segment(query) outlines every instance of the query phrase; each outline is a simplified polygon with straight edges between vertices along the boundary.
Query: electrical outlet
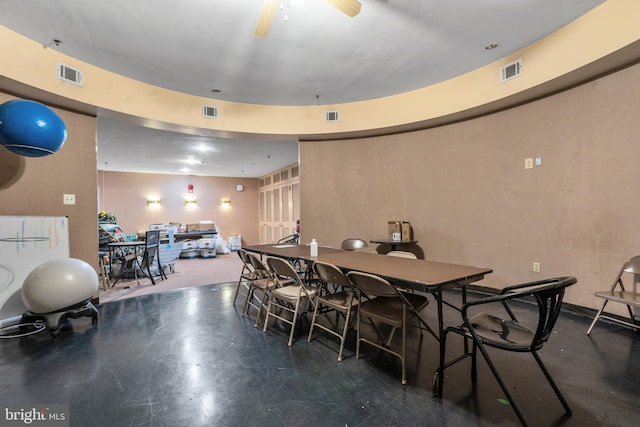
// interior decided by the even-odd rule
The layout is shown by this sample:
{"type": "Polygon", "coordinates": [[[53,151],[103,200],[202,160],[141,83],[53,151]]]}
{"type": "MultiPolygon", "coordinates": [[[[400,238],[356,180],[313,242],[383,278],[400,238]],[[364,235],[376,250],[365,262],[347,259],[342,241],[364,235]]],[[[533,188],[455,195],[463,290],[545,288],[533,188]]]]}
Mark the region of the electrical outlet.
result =
{"type": "Polygon", "coordinates": [[[66,205],[75,205],[75,194],[63,194],[63,204],[66,205]]]}
{"type": "Polygon", "coordinates": [[[535,167],[539,167],[542,166],[542,158],[540,157],[536,157],[534,161],[534,163],[535,167]]]}
{"type": "Polygon", "coordinates": [[[533,266],[532,268],[533,272],[540,272],[541,270],[541,264],[538,262],[533,262],[533,266]]]}
{"type": "Polygon", "coordinates": [[[533,167],[533,158],[526,158],[525,161],[525,169],[532,169],[533,167]]]}

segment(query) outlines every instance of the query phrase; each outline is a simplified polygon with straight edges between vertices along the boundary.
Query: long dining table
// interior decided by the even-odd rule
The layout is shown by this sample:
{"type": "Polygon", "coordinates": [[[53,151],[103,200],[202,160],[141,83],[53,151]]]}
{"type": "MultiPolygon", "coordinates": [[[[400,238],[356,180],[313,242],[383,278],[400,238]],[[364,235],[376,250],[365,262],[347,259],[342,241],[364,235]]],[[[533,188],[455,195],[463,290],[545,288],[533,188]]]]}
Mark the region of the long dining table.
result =
{"type": "MultiPolygon", "coordinates": [[[[281,257],[291,260],[302,260],[308,263],[318,261],[333,264],[345,272],[358,271],[380,276],[399,286],[411,289],[418,292],[429,293],[434,297],[437,306],[438,332],[438,342],[442,345],[444,330],[443,312],[444,304],[459,311],[461,306],[466,300],[466,285],[483,279],[485,275],[492,273],[493,269],[472,266],[389,256],[364,252],[350,251],[320,246],[318,256],[311,257],[309,246],[292,244],[273,245],[259,245],[242,247],[246,250],[263,255],[281,257]],[[454,304],[443,299],[443,290],[456,287],[460,287],[462,300],[460,304],[454,304]]],[[[433,394],[437,397],[437,385],[434,384],[433,394]]]]}

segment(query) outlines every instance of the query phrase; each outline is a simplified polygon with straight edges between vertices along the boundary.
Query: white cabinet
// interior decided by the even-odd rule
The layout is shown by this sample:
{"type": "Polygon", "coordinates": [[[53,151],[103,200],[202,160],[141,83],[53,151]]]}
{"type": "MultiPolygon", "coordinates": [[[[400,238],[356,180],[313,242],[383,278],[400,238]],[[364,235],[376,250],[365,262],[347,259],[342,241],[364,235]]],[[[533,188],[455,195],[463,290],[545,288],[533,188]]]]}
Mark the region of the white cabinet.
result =
{"type": "Polygon", "coordinates": [[[300,217],[299,166],[296,164],[280,170],[259,179],[259,198],[260,244],[267,244],[274,243],[279,240],[296,232],[296,222],[300,217]]]}

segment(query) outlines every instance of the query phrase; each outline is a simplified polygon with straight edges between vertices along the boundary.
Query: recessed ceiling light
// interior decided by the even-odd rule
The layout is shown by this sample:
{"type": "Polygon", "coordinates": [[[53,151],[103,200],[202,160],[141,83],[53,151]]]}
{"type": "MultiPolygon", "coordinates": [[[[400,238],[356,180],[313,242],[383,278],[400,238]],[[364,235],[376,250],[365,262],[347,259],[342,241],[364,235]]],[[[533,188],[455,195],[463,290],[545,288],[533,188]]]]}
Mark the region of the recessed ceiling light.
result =
{"type": "Polygon", "coordinates": [[[500,45],[497,43],[491,43],[485,46],[486,51],[487,50],[491,50],[496,48],[500,45]]]}
{"type": "Polygon", "coordinates": [[[201,164],[203,163],[199,160],[193,158],[189,158],[182,161],[185,163],[190,164],[192,165],[201,164]]]}
{"type": "Polygon", "coordinates": [[[205,152],[214,150],[213,149],[213,148],[205,143],[202,143],[194,147],[195,150],[201,152],[205,152]]]}

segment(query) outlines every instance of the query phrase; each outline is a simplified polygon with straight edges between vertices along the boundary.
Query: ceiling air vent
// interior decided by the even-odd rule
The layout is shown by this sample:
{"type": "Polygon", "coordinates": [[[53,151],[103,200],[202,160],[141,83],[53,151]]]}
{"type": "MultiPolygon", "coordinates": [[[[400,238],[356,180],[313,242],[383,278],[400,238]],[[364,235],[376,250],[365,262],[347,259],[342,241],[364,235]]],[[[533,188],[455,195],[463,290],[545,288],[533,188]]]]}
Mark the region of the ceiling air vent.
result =
{"type": "Polygon", "coordinates": [[[501,68],[500,73],[500,81],[503,82],[513,79],[522,75],[522,59],[518,60],[508,64],[501,68]]]}
{"type": "Polygon", "coordinates": [[[335,122],[339,121],[339,115],[338,111],[326,111],[325,114],[325,122],[335,122]]]}
{"type": "Polygon", "coordinates": [[[218,118],[218,111],[217,107],[211,106],[205,106],[207,105],[203,106],[202,113],[203,117],[212,118],[218,118]]]}
{"type": "Polygon", "coordinates": [[[75,84],[79,86],[83,86],[83,75],[82,71],[61,63],[58,63],[58,78],[65,81],[75,84]]]}

